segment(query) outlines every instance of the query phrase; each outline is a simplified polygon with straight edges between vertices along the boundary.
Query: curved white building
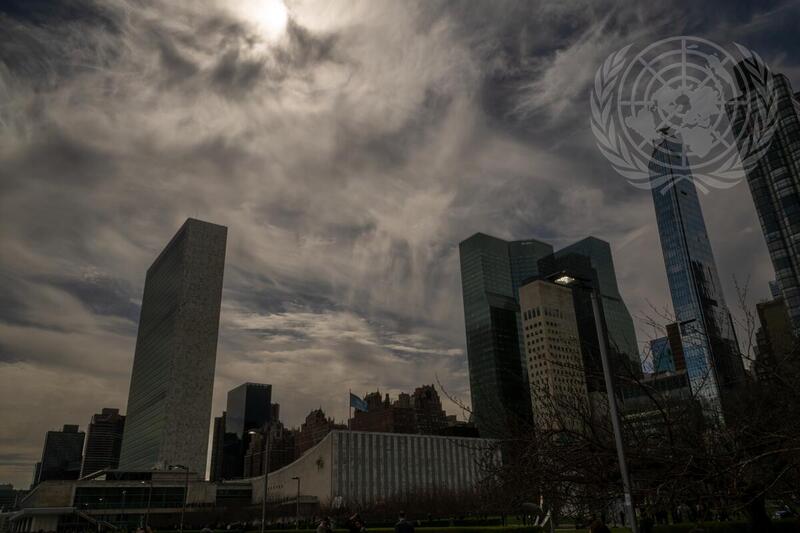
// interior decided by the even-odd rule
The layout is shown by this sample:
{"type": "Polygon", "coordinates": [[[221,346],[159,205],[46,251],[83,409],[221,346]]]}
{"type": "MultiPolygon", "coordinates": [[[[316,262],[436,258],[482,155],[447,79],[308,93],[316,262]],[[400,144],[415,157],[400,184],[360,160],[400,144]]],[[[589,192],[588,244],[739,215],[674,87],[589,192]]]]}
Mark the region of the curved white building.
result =
{"type": "MultiPolygon", "coordinates": [[[[440,490],[458,493],[472,490],[485,477],[488,465],[497,465],[500,460],[500,452],[491,440],[457,437],[348,431],[333,431],[293,463],[268,475],[268,500],[275,502],[293,499],[297,496],[297,478],[300,478],[300,494],[304,497],[315,497],[321,505],[356,504],[365,505],[413,492],[440,490]]],[[[263,487],[262,478],[253,478],[253,502],[261,501],[263,487]]]]}

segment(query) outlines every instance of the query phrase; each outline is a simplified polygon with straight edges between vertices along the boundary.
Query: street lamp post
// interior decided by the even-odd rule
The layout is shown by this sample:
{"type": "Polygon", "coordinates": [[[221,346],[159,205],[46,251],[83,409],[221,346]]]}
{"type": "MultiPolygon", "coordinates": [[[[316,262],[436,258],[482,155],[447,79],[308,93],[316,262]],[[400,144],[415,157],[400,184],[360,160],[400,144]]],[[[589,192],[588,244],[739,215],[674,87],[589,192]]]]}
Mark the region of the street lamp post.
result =
{"type": "Polygon", "coordinates": [[[183,470],[185,474],[184,495],[180,518],[180,533],[183,533],[185,512],[187,504],[188,499],[189,479],[189,471],[188,467],[182,465],[176,464],[178,465],[169,465],[169,469],[176,469],[183,470]]]}
{"type": "Polygon", "coordinates": [[[639,533],[631,490],[631,483],[625,453],[621,427],[611,371],[606,344],[606,340],[601,320],[597,292],[593,286],[582,280],[562,273],[553,281],[562,285],[570,285],[577,282],[579,286],[589,290],[603,371],[606,391],[610,410],[611,419],[623,488],[625,507],[632,533],[639,533]]]}
{"type": "Polygon", "coordinates": [[[623,485],[624,501],[628,516],[632,533],[638,533],[638,529],[631,489],[631,483],[625,453],[621,427],[612,377],[602,325],[600,321],[599,308],[596,294],[593,289],[590,294],[599,344],[604,376],[616,446],[620,471],[623,485]]]}
{"type": "Polygon", "coordinates": [[[261,518],[261,523],[260,532],[265,533],[266,512],[268,483],[268,476],[270,464],[270,433],[269,428],[259,430],[250,430],[248,433],[252,435],[258,434],[265,438],[265,444],[264,451],[265,457],[263,462],[264,466],[262,499],[261,518]]]}
{"type": "Polygon", "coordinates": [[[299,524],[300,514],[299,510],[300,500],[299,502],[300,494],[300,477],[296,476],[292,477],[292,479],[297,481],[296,504],[296,530],[299,530],[299,524]]]}
{"type": "Polygon", "coordinates": [[[127,492],[126,490],[122,490],[122,500],[121,509],[120,522],[126,521],[125,522],[126,526],[125,525],[125,529],[127,529],[127,519],[125,515],[126,503],[126,496],[127,492]]]}
{"type": "MultiPolygon", "coordinates": [[[[151,505],[153,488],[152,472],[151,477],[149,481],[148,488],[148,494],[146,510],[144,521],[144,529],[146,530],[149,525],[149,517],[151,505]]],[[[146,484],[146,482],[142,480],[142,484],[146,484]]]]}

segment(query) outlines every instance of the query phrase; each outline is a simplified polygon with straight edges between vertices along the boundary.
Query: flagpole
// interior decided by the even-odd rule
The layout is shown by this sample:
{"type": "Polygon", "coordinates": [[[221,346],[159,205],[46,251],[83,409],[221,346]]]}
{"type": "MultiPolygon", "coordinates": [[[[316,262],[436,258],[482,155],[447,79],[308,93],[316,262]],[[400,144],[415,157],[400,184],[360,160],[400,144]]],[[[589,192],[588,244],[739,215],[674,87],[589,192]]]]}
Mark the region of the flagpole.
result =
{"type": "Polygon", "coordinates": [[[351,397],[352,393],[351,389],[349,389],[348,404],[349,408],[348,409],[348,431],[351,431],[352,405],[352,401],[351,397]]]}

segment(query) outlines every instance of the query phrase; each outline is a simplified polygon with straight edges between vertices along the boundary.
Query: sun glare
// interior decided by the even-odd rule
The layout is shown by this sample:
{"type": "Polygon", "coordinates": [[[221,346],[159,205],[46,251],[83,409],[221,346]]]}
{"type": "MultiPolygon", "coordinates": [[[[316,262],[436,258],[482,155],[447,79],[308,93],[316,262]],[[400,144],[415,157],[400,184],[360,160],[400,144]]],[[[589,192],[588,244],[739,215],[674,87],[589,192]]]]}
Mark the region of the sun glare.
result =
{"type": "Polygon", "coordinates": [[[255,25],[267,38],[272,39],[279,37],[284,33],[288,22],[288,11],[283,0],[243,0],[243,6],[244,16],[255,25]]]}

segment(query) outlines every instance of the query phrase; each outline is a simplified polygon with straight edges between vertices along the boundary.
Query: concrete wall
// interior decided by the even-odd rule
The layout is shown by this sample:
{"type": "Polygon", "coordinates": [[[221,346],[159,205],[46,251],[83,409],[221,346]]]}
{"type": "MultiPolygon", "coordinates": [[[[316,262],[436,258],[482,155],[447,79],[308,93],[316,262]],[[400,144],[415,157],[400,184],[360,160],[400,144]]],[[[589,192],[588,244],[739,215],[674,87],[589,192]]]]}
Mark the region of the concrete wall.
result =
{"type": "Polygon", "coordinates": [[[72,504],[73,492],[76,481],[60,481],[52,480],[43,482],[36,486],[23,500],[20,504],[20,508],[60,507],[70,507],[72,504]]]}
{"type": "MultiPolygon", "coordinates": [[[[332,497],[331,489],[332,469],[331,452],[332,448],[331,433],[319,443],[307,451],[298,459],[289,465],[269,474],[268,479],[268,500],[276,502],[295,498],[297,493],[297,481],[291,477],[300,477],[301,495],[315,497],[323,504],[328,503],[332,497]]],[[[253,478],[253,503],[260,502],[263,494],[263,478],[253,478]]]]}
{"type": "Polygon", "coordinates": [[[217,486],[213,483],[202,481],[190,481],[187,496],[187,506],[206,504],[213,504],[216,500],[216,490],[217,486]]]}

